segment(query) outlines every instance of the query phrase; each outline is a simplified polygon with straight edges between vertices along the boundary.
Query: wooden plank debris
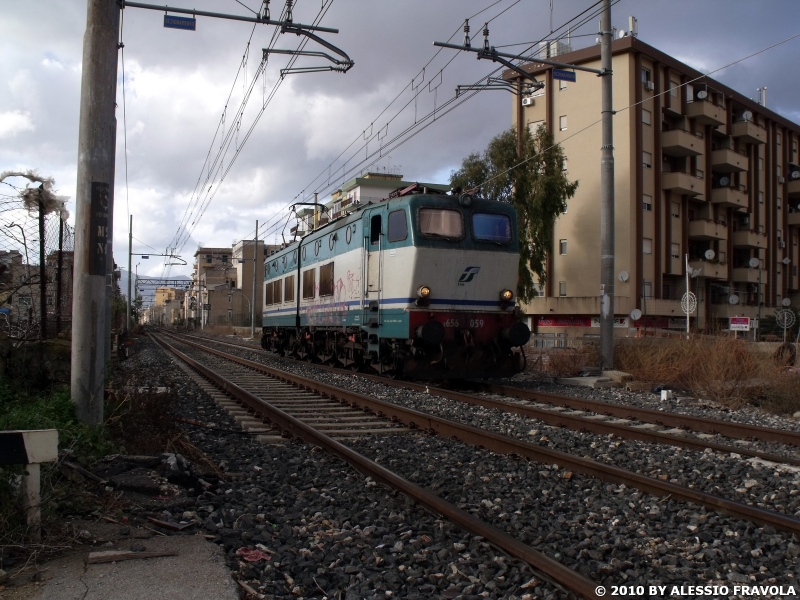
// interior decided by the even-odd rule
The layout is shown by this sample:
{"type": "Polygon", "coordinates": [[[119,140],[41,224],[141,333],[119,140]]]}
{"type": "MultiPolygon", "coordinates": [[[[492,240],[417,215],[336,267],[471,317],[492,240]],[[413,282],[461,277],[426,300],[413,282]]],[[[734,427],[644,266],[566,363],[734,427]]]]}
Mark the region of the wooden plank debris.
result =
{"type": "Polygon", "coordinates": [[[139,552],[113,550],[109,551],[93,552],[88,555],[86,562],[88,564],[95,564],[124,561],[129,560],[153,558],[160,557],[176,556],[179,554],[173,551],[139,552]]]}

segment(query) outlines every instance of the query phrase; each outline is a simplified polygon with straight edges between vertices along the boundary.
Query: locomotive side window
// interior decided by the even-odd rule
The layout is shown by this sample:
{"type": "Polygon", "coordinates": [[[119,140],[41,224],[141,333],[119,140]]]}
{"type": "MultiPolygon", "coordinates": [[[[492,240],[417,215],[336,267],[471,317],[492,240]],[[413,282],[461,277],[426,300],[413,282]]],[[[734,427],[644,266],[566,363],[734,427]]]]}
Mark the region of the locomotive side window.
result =
{"type": "Polygon", "coordinates": [[[407,219],[405,210],[397,210],[388,214],[388,241],[391,242],[405,240],[408,234],[407,219]]]}
{"type": "Polygon", "coordinates": [[[273,288],[273,304],[282,304],[282,282],[279,278],[272,283],[273,288]]]}
{"type": "Polygon", "coordinates": [[[464,228],[461,212],[455,210],[423,208],[419,210],[419,223],[420,233],[427,237],[441,237],[451,240],[457,240],[463,238],[464,228]]]}
{"type": "Polygon", "coordinates": [[[284,281],[284,298],[285,302],[293,302],[295,298],[295,288],[294,275],[286,277],[284,281]]]}
{"type": "Polygon", "coordinates": [[[370,244],[378,244],[380,240],[381,229],[382,221],[381,215],[375,215],[371,217],[370,224],[370,244]]]}
{"type": "Polygon", "coordinates": [[[312,268],[308,270],[303,273],[303,278],[302,282],[303,286],[302,294],[304,299],[313,299],[315,296],[316,270],[312,268]]]}
{"type": "Polygon", "coordinates": [[[320,271],[319,286],[319,293],[320,297],[327,296],[332,296],[334,291],[334,263],[332,262],[325,265],[320,266],[319,271],[320,271]]]}
{"type": "Polygon", "coordinates": [[[266,305],[270,305],[274,304],[273,295],[273,290],[274,290],[273,286],[271,282],[269,282],[266,286],[266,305]]]}
{"type": "Polygon", "coordinates": [[[510,218],[506,215],[501,214],[479,213],[473,213],[472,218],[472,224],[473,234],[476,240],[492,242],[504,244],[510,243],[512,239],[511,222],[510,218]]]}

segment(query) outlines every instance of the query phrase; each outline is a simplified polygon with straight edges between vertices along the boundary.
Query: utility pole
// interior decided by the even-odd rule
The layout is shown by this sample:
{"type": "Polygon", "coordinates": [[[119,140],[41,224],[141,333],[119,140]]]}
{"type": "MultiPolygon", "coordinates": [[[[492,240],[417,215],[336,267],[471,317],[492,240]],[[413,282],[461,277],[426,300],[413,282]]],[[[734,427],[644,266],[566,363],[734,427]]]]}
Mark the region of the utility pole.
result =
{"type": "Polygon", "coordinates": [[[103,418],[105,367],[106,325],[109,309],[106,297],[106,285],[109,263],[115,158],[115,112],[118,38],[120,7],[117,0],[87,0],[87,22],[83,50],[77,179],[73,311],[71,397],[76,406],[76,415],[83,423],[102,424],[103,418]]]}
{"type": "Polygon", "coordinates": [[[131,324],[132,303],[131,288],[131,279],[132,257],[132,215],[129,216],[129,242],[128,265],[127,307],[126,322],[126,329],[130,332],[131,324]]]}
{"type": "Polygon", "coordinates": [[[601,171],[600,183],[601,191],[600,223],[601,227],[601,286],[600,309],[600,354],[601,370],[614,369],[614,299],[615,239],[614,222],[615,216],[614,191],[613,121],[612,98],[612,38],[610,0],[603,0],[603,10],[600,21],[602,81],[601,94],[602,126],[601,171]]]}
{"type": "Polygon", "coordinates": [[[258,220],[256,220],[256,224],[254,241],[253,262],[253,282],[252,291],[251,318],[251,338],[254,338],[256,307],[256,293],[257,275],[258,233],[259,231],[258,220]]]}

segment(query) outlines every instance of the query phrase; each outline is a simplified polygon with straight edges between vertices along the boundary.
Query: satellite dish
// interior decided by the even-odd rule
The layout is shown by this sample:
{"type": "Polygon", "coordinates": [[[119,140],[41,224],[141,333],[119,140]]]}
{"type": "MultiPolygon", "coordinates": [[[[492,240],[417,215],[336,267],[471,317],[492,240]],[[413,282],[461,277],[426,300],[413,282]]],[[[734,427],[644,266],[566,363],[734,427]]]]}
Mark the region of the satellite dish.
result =
{"type": "Polygon", "coordinates": [[[629,273],[626,271],[621,271],[618,276],[618,279],[622,282],[627,282],[629,278],[629,273]]]}
{"type": "Polygon", "coordinates": [[[790,306],[791,302],[790,298],[784,298],[781,302],[781,303],[783,307],[787,307],[790,306]]]}
{"type": "Polygon", "coordinates": [[[760,266],[760,262],[758,258],[752,257],[749,261],[749,266],[752,268],[757,268],[760,266]]]}
{"type": "Polygon", "coordinates": [[[719,180],[719,184],[722,186],[728,186],[730,182],[730,178],[726,176],[722,176],[719,180]]]}
{"type": "Polygon", "coordinates": [[[620,39],[625,37],[628,35],[626,31],[625,30],[621,30],[618,32],[618,36],[620,39]]]}
{"type": "Polygon", "coordinates": [[[752,118],[752,112],[748,110],[745,110],[741,115],[741,119],[744,121],[750,121],[752,118]]]}
{"type": "Polygon", "coordinates": [[[785,265],[786,265],[790,264],[791,260],[789,257],[785,257],[782,259],[782,263],[785,265]]]}
{"type": "Polygon", "coordinates": [[[697,92],[697,98],[703,100],[705,100],[706,99],[708,95],[707,91],[703,90],[701,90],[697,92]]]}
{"type": "Polygon", "coordinates": [[[705,255],[706,260],[713,260],[715,256],[715,252],[711,249],[710,249],[705,252],[704,257],[705,255]]]}
{"type": "Polygon", "coordinates": [[[641,310],[637,309],[635,309],[631,311],[630,316],[633,321],[639,320],[641,318],[642,314],[641,310]]]}
{"type": "Polygon", "coordinates": [[[795,170],[790,173],[790,178],[793,179],[800,179],[800,170],[795,170]]]}
{"type": "Polygon", "coordinates": [[[729,296],[728,300],[729,304],[734,305],[738,304],[739,302],[739,296],[734,294],[729,296]]]}

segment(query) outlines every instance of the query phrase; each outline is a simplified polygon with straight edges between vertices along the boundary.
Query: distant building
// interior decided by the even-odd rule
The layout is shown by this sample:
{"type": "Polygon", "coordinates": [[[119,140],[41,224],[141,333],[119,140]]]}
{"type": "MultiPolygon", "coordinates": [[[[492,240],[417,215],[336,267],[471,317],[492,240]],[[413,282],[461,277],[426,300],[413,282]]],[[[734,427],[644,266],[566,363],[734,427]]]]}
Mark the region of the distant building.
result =
{"type": "MultiPolygon", "coordinates": [[[[698,307],[690,323],[700,329],[727,328],[730,316],[758,317],[760,301],[764,318],[788,301],[795,307],[800,303],[798,231],[800,227],[800,126],[632,36],[613,41],[615,192],[615,315],[619,334],[630,334],[633,328],[685,329],[685,319],[680,300],[687,290],[685,258],[688,254],[691,291],[696,295],[698,307]],[[643,314],[636,322],[630,316],[635,309],[643,314]]],[[[557,221],[547,264],[547,282],[526,309],[537,334],[599,334],[600,294],[600,163],[601,127],[591,125],[600,118],[601,79],[579,71],[575,83],[554,79],[552,68],[539,62],[522,66],[546,85],[524,102],[515,96],[512,115],[516,127],[534,130],[543,124],[565,150],[569,180],[579,181],[577,192],[557,221]]],[[[558,60],[600,69],[599,45],[563,54],[558,48],[558,60]]],[[[518,80],[516,73],[506,72],[506,79],[518,80]]]]}

